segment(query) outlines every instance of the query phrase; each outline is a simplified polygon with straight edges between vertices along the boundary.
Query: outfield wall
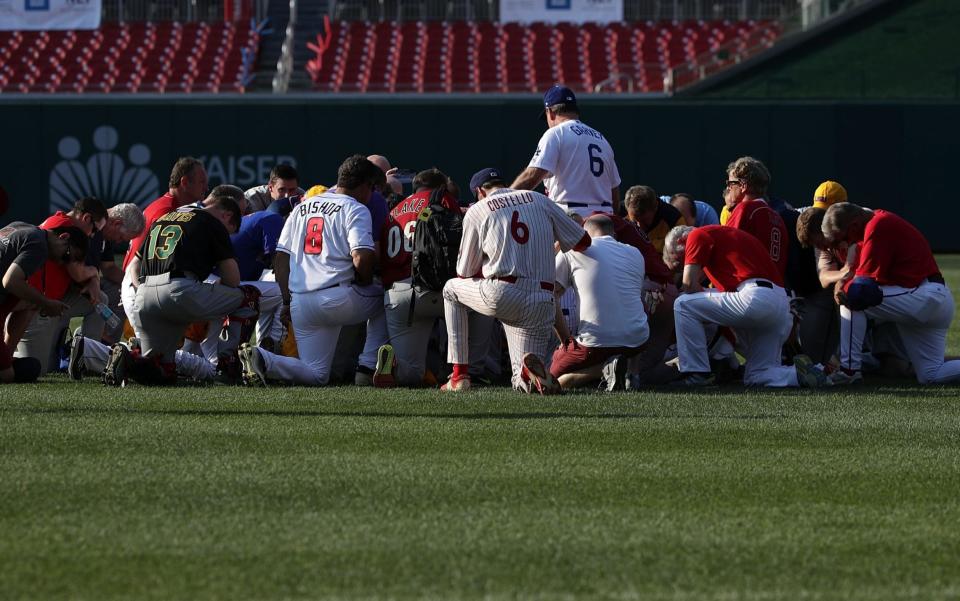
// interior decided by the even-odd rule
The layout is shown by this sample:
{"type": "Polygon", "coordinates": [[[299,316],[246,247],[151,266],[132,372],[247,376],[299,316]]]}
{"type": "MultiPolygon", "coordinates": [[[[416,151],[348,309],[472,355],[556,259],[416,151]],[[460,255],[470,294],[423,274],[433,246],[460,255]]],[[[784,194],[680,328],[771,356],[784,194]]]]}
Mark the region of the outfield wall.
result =
{"type": "MultiPolygon", "coordinates": [[[[21,98],[0,100],[0,130],[4,141],[0,182],[10,197],[10,206],[0,221],[21,219],[35,222],[87,190],[95,191],[110,203],[149,200],[164,190],[172,163],[180,154],[201,157],[207,165],[211,186],[225,181],[246,187],[261,183],[276,160],[295,161],[304,184],[333,183],[340,160],[352,153],[382,153],[399,166],[417,169],[437,165],[464,186],[472,171],[485,166],[499,166],[511,175],[523,170],[545,126],[538,117],[538,98],[494,97],[387,98],[247,97],[226,98],[139,98],[132,100],[21,98]]],[[[745,153],[762,159],[773,172],[773,193],[799,206],[808,203],[819,181],[836,178],[848,188],[852,201],[898,211],[918,225],[939,251],[960,251],[960,239],[949,219],[960,147],[960,103],[768,103],[669,101],[598,97],[582,100],[585,122],[604,132],[615,149],[624,185],[649,184],[662,194],[685,190],[718,207],[727,163],[745,153]]]]}

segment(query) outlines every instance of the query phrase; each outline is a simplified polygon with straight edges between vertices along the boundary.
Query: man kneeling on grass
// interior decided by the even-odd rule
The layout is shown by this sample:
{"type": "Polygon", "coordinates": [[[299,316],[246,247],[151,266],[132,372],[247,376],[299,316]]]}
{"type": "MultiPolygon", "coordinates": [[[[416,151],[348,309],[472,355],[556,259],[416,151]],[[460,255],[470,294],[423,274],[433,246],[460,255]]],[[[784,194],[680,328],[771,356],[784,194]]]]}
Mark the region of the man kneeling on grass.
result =
{"type": "Polygon", "coordinates": [[[715,382],[710,370],[705,324],[730,327],[735,334],[738,349],[746,359],[744,381],[745,385],[774,387],[821,386],[826,383],[826,375],[804,355],[796,355],[793,366],[782,366],[780,360],[781,348],[793,325],[789,302],[779,270],[761,243],[752,235],[744,231],[722,226],[706,226],[699,228],[680,226],[671,230],[665,241],[664,262],[673,269],[683,268],[682,283],[683,293],[674,304],[679,369],[684,377],[678,383],[687,386],[705,386],[715,382]],[[701,283],[705,275],[716,289],[704,290],[701,283]]]}
{"type": "Polygon", "coordinates": [[[606,215],[596,214],[585,220],[584,228],[593,241],[583,252],[570,251],[556,254],[556,295],[560,296],[566,288],[575,287],[580,301],[580,327],[576,338],[572,338],[558,303],[555,327],[562,344],[554,353],[550,371],[564,389],[590,384],[602,378],[605,390],[624,390],[629,358],[639,353],[649,337],[647,318],[642,301],[645,271],[643,255],[635,248],[614,240],[614,222],[606,215]]]}

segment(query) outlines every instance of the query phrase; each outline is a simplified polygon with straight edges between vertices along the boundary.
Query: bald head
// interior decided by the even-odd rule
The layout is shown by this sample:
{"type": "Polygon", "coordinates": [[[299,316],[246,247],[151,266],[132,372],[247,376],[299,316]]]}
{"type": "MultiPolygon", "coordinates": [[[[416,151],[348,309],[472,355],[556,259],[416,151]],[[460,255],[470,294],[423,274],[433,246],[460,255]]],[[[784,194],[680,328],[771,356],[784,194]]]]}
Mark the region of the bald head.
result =
{"type": "Polygon", "coordinates": [[[593,238],[604,236],[614,236],[614,223],[607,215],[591,215],[584,223],[584,228],[589,235],[593,238]]]}
{"type": "Polygon", "coordinates": [[[391,165],[388,159],[382,155],[378,155],[374,154],[367,157],[367,159],[381,169],[385,173],[391,169],[391,165]]]}

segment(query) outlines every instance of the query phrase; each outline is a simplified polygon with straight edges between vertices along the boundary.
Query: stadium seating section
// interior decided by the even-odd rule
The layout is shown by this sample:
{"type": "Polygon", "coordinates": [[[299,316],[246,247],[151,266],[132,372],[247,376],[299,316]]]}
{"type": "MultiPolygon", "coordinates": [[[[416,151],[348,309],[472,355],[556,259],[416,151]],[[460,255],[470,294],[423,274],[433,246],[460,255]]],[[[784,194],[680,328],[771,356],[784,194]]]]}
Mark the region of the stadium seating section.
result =
{"type": "Polygon", "coordinates": [[[0,92],[227,92],[244,90],[244,54],[255,56],[259,43],[259,34],[247,23],[222,22],[208,23],[149,22],[145,23],[104,23],[101,29],[93,31],[0,32],[0,92]]]}
{"type": "Polygon", "coordinates": [[[538,92],[555,82],[563,82],[577,91],[592,90],[602,82],[604,92],[656,92],[664,90],[664,79],[671,67],[709,60],[712,67],[746,48],[773,44],[781,29],[775,21],[698,21],[597,24],[522,24],[472,21],[394,22],[356,22],[330,22],[328,30],[318,35],[316,44],[309,44],[316,56],[306,65],[317,90],[328,92],[435,92],[443,93],[512,92],[538,92]]]}

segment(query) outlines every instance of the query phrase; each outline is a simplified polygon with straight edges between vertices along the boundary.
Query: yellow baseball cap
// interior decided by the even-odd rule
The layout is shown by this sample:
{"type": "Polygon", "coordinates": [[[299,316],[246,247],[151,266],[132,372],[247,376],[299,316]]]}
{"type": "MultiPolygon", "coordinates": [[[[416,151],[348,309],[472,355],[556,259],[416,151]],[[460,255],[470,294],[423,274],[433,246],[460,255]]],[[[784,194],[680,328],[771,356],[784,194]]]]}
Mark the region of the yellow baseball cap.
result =
{"type": "Polygon", "coordinates": [[[842,202],[847,202],[847,192],[843,186],[837,182],[829,180],[820,184],[814,193],[813,206],[817,208],[827,209],[831,205],[842,202]]]}

